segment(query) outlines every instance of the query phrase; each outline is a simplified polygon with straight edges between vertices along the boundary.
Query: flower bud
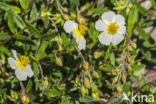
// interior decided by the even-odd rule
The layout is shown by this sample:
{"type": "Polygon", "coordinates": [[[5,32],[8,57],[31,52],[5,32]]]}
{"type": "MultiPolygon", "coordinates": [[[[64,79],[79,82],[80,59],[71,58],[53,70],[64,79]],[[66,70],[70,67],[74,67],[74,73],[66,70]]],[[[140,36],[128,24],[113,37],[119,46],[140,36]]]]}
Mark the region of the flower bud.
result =
{"type": "Polygon", "coordinates": [[[112,70],[112,75],[116,75],[121,71],[117,68],[113,69],[112,70]]]}
{"type": "Polygon", "coordinates": [[[132,61],[132,56],[128,56],[127,59],[129,63],[132,61]]]}
{"type": "Polygon", "coordinates": [[[69,20],[70,17],[67,15],[65,15],[63,16],[65,20],[69,20]]]}
{"type": "Polygon", "coordinates": [[[29,102],[29,100],[28,95],[27,97],[24,93],[22,96],[21,94],[21,99],[24,104],[28,104],[29,102]]]}
{"type": "Polygon", "coordinates": [[[126,15],[128,15],[130,10],[130,8],[126,8],[126,15]]]}
{"type": "Polygon", "coordinates": [[[119,77],[115,77],[113,80],[112,85],[113,85],[117,82],[118,78],[119,77]]]}
{"type": "Polygon", "coordinates": [[[63,49],[61,45],[59,45],[59,51],[63,51],[61,50],[63,49]]]}
{"type": "Polygon", "coordinates": [[[83,64],[84,69],[87,70],[88,70],[89,66],[88,62],[86,61],[84,61],[83,64]]]}
{"type": "Polygon", "coordinates": [[[78,16],[77,19],[77,21],[81,24],[87,23],[86,22],[86,21],[82,16],[78,16]]]}
{"type": "Polygon", "coordinates": [[[88,78],[85,78],[84,83],[84,85],[88,88],[90,88],[90,82],[88,78]]]}
{"type": "Polygon", "coordinates": [[[2,66],[3,65],[6,63],[5,58],[5,57],[1,59],[2,66]]]}
{"type": "Polygon", "coordinates": [[[97,86],[93,83],[92,87],[92,91],[95,92],[97,91],[97,86]]]}
{"type": "Polygon", "coordinates": [[[63,44],[63,40],[60,36],[58,39],[58,40],[61,45],[63,44]]]}
{"type": "Polygon", "coordinates": [[[87,76],[89,72],[88,70],[89,69],[85,70],[85,75],[87,76]]]}
{"type": "Polygon", "coordinates": [[[130,43],[132,44],[130,44],[133,49],[136,49],[137,48],[136,43],[132,42],[130,43]]]}
{"type": "Polygon", "coordinates": [[[98,50],[94,52],[94,58],[97,59],[100,57],[102,52],[99,50],[98,50]]]}
{"type": "Polygon", "coordinates": [[[127,68],[129,72],[132,72],[132,68],[131,65],[127,65],[127,68]]]}
{"type": "Polygon", "coordinates": [[[122,81],[125,85],[127,79],[125,75],[123,75],[122,77],[122,81]]]}
{"type": "Polygon", "coordinates": [[[99,78],[99,76],[98,72],[94,71],[93,74],[93,75],[95,78],[99,78]]]}
{"type": "Polygon", "coordinates": [[[120,93],[122,91],[122,87],[119,85],[117,85],[117,91],[120,93]]]}
{"type": "Polygon", "coordinates": [[[45,79],[43,82],[46,87],[47,87],[49,83],[48,82],[48,78],[46,76],[45,79]]]}
{"type": "Polygon", "coordinates": [[[128,7],[131,9],[133,6],[133,4],[131,3],[129,3],[128,7]]]}
{"type": "Polygon", "coordinates": [[[71,13],[71,16],[74,20],[76,17],[77,16],[73,13],[71,13]]]}
{"type": "Polygon", "coordinates": [[[63,66],[63,64],[61,58],[56,58],[55,63],[59,66],[63,66]]]}
{"type": "Polygon", "coordinates": [[[88,89],[87,89],[83,87],[82,86],[80,90],[83,97],[84,96],[86,95],[84,94],[88,94],[88,89]]]}
{"type": "Polygon", "coordinates": [[[92,96],[94,99],[98,99],[99,98],[98,93],[99,92],[94,92],[93,94],[92,92],[92,96]]]}
{"type": "Polygon", "coordinates": [[[11,97],[12,101],[16,101],[18,98],[18,96],[17,92],[16,92],[12,90],[11,91],[11,97]]]}

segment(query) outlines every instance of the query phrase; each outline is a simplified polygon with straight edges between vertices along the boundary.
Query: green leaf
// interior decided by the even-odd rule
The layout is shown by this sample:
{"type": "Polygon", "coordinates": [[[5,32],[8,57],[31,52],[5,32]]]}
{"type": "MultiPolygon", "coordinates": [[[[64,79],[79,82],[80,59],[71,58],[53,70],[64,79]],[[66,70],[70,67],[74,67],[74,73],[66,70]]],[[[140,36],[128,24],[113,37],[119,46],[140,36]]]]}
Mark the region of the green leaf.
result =
{"type": "Polygon", "coordinates": [[[38,77],[37,76],[39,73],[38,65],[35,61],[33,64],[34,73],[34,77],[38,77]]]}
{"type": "Polygon", "coordinates": [[[8,25],[11,32],[14,33],[16,32],[15,26],[14,15],[12,10],[10,9],[6,12],[8,13],[7,17],[8,21],[8,25]]]}
{"type": "Polygon", "coordinates": [[[139,39],[142,39],[148,41],[148,40],[150,37],[150,36],[147,32],[146,33],[142,27],[138,27],[135,29],[139,32],[140,36],[139,34],[139,39]]]}
{"type": "Polygon", "coordinates": [[[37,9],[35,4],[34,4],[30,13],[30,22],[31,22],[37,18],[37,9]]]}
{"type": "Polygon", "coordinates": [[[122,97],[120,96],[116,98],[114,98],[107,104],[121,104],[122,100],[122,97]]]}
{"type": "Polygon", "coordinates": [[[37,60],[39,60],[45,57],[45,55],[44,55],[46,47],[47,47],[48,43],[47,41],[43,41],[41,47],[39,48],[36,58],[37,56],[37,60]]]}
{"type": "Polygon", "coordinates": [[[0,33],[0,41],[6,40],[12,36],[8,35],[8,33],[0,33]]]}
{"type": "Polygon", "coordinates": [[[135,5],[136,5],[137,9],[140,13],[144,13],[146,10],[142,5],[141,7],[141,4],[136,1],[134,1],[135,5]]]}
{"type": "Polygon", "coordinates": [[[112,71],[112,66],[108,64],[106,64],[100,67],[98,68],[103,71],[110,72],[112,71]]]}
{"type": "Polygon", "coordinates": [[[132,65],[132,70],[133,68],[134,73],[144,68],[146,66],[142,64],[139,65],[132,65]]]}
{"type": "Polygon", "coordinates": [[[46,17],[45,15],[43,19],[44,25],[44,27],[47,28],[49,24],[49,16],[47,14],[46,17]]]}
{"type": "Polygon", "coordinates": [[[28,30],[33,34],[39,36],[40,35],[40,31],[34,26],[28,22],[26,22],[28,27],[28,30]]]}
{"type": "MultiPolygon", "coordinates": [[[[144,85],[146,84],[146,79],[144,75],[142,73],[141,76],[141,81],[139,87],[140,88],[144,85]]],[[[147,86],[142,89],[144,91],[149,91],[149,86],[147,86]]]]}
{"type": "Polygon", "coordinates": [[[99,8],[95,8],[91,11],[94,13],[98,15],[101,15],[105,12],[109,11],[109,9],[101,7],[99,8]]]}
{"type": "Polygon", "coordinates": [[[49,29],[43,36],[42,34],[42,39],[49,41],[50,40],[56,36],[57,31],[53,29],[49,29]]]}
{"type": "Polygon", "coordinates": [[[20,13],[21,12],[20,8],[16,7],[18,6],[9,5],[5,3],[1,3],[0,1],[0,9],[4,10],[5,11],[9,11],[7,10],[11,9],[16,13],[20,13]]]}
{"type": "Polygon", "coordinates": [[[144,27],[148,27],[152,25],[153,23],[153,21],[148,21],[150,22],[147,22],[141,25],[144,27]]]}
{"type": "Polygon", "coordinates": [[[13,22],[15,22],[17,26],[21,29],[23,29],[25,26],[25,24],[21,17],[12,10],[10,8],[8,11],[8,15],[13,17],[8,17],[11,18],[13,22]]]}
{"type": "Polygon", "coordinates": [[[26,89],[25,89],[27,93],[32,87],[32,85],[33,85],[31,80],[29,80],[27,84],[26,89]]]}
{"type": "Polygon", "coordinates": [[[115,66],[115,57],[114,53],[111,53],[110,57],[110,61],[113,66],[115,66]]]}
{"type": "Polygon", "coordinates": [[[149,51],[145,51],[147,52],[142,51],[142,53],[145,59],[150,60],[151,58],[151,52],[149,51]]]}
{"type": "Polygon", "coordinates": [[[80,98],[79,97],[80,102],[91,102],[95,100],[90,96],[85,96],[80,98]]]}
{"type": "Polygon", "coordinates": [[[126,83],[123,87],[123,91],[124,93],[128,93],[129,92],[131,87],[131,83],[129,82],[130,83],[126,83]]]}
{"type": "Polygon", "coordinates": [[[138,20],[138,11],[136,6],[134,5],[132,9],[130,11],[128,16],[128,20],[127,31],[130,36],[131,36],[132,33],[131,32],[135,24],[138,20]]]}
{"type": "Polygon", "coordinates": [[[31,1],[27,0],[19,0],[19,2],[21,6],[23,9],[27,9],[29,5],[29,2],[31,1]]]}
{"type": "Polygon", "coordinates": [[[63,46],[66,46],[68,44],[69,40],[66,34],[62,32],[61,36],[63,40],[63,46]]]}
{"type": "Polygon", "coordinates": [[[56,97],[61,95],[61,92],[55,89],[47,89],[43,91],[43,94],[47,96],[48,97],[56,97]]]}

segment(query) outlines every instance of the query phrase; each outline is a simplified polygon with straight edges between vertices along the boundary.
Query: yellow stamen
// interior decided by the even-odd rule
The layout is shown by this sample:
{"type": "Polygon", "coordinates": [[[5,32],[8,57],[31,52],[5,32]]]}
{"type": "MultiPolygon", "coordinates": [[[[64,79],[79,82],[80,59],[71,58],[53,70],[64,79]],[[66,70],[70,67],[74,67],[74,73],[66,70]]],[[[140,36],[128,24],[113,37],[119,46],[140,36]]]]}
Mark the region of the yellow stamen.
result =
{"type": "Polygon", "coordinates": [[[88,28],[84,25],[79,25],[79,29],[81,34],[85,34],[85,32],[88,28]]]}
{"type": "Polygon", "coordinates": [[[116,22],[112,22],[108,24],[107,27],[107,31],[109,35],[111,35],[117,33],[119,26],[116,22]]]}
{"type": "Polygon", "coordinates": [[[18,61],[17,59],[16,64],[20,69],[20,70],[24,70],[24,66],[19,59],[18,61]]]}
{"type": "Polygon", "coordinates": [[[74,28],[73,30],[76,34],[76,35],[80,40],[82,37],[82,36],[80,32],[77,28],[74,28]]]}
{"type": "Polygon", "coordinates": [[[28,57],[26,56],[22,56],[19,58],[21,59],[16,61],[16,65],[21,69],[19,70],[24,70],[24,66],[30,63],[30,61],[28,57]]]}
{"type": "Polygon", "coordinates": [[[22,64],[25,65],[30,63],[29,57],[25,56],[21,56],[20,59],[22,64]]]}

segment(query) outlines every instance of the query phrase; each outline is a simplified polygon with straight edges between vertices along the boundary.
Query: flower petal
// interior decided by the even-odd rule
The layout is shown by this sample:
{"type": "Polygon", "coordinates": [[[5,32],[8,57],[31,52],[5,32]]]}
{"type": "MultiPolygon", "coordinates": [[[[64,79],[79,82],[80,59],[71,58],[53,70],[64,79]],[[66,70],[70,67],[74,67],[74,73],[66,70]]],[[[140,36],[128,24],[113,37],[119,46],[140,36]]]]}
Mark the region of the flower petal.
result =
{"type": "Polygon", "coordinates": [[[8,62],[11,68],[13,69],[17,69],[18,67],[16,64],[16,60],[14,58],[10,57],[8,58],[8,62]]]}
{"type": "Polygon", "coordinates": [[[111,11],[107,12],[105,12],[102,16],[102,21],[103,21],[107,24],[114,21],[115,13],[111,11]]]}
{"type": "Polygon", "coordinates": [[[17,78],[19,81],[23,81],[27,80],[27,76],[24,71],[20,70],[21,69],[16,69],[15,72],[15,74],[17,78]]]}
{"type": "Polygon", "coordinates": [[[123,35],[119,34],[116,34],[112,36],[112,41],[113,45],[117,45],[124,39],[123,35]]]}
{"type": "Polygon", "coordinates": [[[108,45],[110,44],[112,37],[112,35],[109,35],[105,32],[101,33],[99,36],[99,40],[101,44],[108,45]]]}
{"type": "Polygon", "coordinates": [[[78,28],[78,24],[70,20],[69,20],[67,21],[66,21],[63,27],[66,33],[71,33],[75,27],[78,28]]]}
{"type": "Polygon", "coordinates": [[[18,60],[17,54],[16,50],[12,50],[14,49],[11,50],[13,55],[16,60],[18,60]]]}
{"type": "Polygon", "coordinates": [[[24,70],[28,77],[31,78],[34,74],[32,70],[30,65],[28,65],[30,64],[26,65],[24,70]]]}
{"type": "Polygon", "coordinates": [[[124,25],[125,25],[125,20],[123,16],[121,15],[116,15],[115,17],[115,21],[119,26],[124,25]]]}
{"type": "Polygon", "coordinates": [[[80,50],[84,49],[85,51],[86,45],[86,41],[83,37],[82,39],[76,38],[76,42],[78,43],[78,47],[80,50]]]}
{"type": "Polygon", "coordinates": [[[95,29],[99,31],[106,31],[106,25],[102,20],[98,20],[95,24],[95,29]]]}
{"type": "Polygon", "coordinates": [[[119,26],[118,33],[119,34],[125,34],[126,31],[126,27],[124,26],[119,26]]]}

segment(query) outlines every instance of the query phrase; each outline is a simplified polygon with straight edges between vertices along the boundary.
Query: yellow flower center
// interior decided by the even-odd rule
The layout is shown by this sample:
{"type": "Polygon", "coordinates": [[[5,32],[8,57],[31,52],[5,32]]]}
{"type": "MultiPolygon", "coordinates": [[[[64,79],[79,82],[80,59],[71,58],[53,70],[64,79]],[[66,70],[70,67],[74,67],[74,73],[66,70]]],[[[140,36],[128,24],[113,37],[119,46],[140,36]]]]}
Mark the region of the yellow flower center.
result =
{"type": "Polygon", "coordinates": [[[112,22],[108,24],[107,27],[107,31],[109,35],[111,35],[117,33],[119,26],[116,22],[112,22]]]}
{"type": "Polygon", "coordinates": [[[87,27],[83,25],[79,25],[79,29],[81,34],[85,34],[85,32],[88,28],[87,27]]]}
{"type": "Polygon", "coordinates": [[[88,28],[87,27],[83,25],[79,25],[79,29],[75,28],[73,30],[76,34],[76,35],[80,40],[82,37],[81,33],[82,34],[85,34],[85,32],[88,28]]]}
{"type": "Polygon", "coordinates": [[[76,34],[76,35],[80,40],[82,37],[82,36],[80,32],[77,28],[74,28],[73,30],[76,34]]]}
{"type": "Polygon", "coordinates": [[[28,57],[26,56],[22,56],[19,58],[21,59],[16,61],[16,65],[21,69],[19,70],[24,70],[24,66],[30,63],[30,61],[28,57]]]}

